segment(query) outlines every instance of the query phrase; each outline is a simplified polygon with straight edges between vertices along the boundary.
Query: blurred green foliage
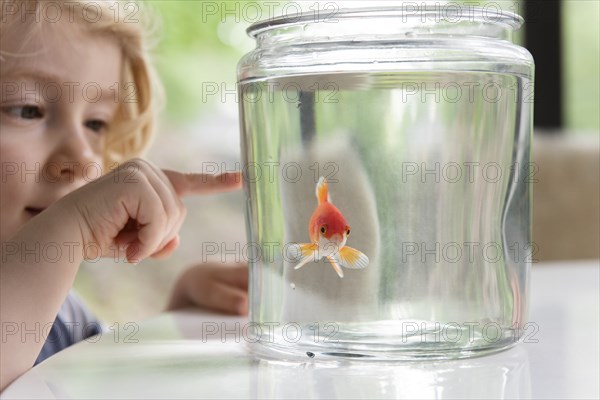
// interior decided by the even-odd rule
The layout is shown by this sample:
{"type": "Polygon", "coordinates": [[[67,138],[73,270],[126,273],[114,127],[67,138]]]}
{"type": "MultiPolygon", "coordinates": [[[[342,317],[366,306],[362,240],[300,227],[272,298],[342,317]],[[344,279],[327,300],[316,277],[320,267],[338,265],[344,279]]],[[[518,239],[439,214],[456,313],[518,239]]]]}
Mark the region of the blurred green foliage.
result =
{"type": "MultiPolygon", "coordinates": [[[[263,16],[268,18],[272,6],[265,6],[266,3],[280,5],[279,9],[288,2],[283,0],[272,2],[246,0],[226,1],[172,0],[146,0],[145,4],[156,14],[160,22],[159,44],[155,49],[156,64],[167,93],[167,118],[174,121],[185,121],[197,119],[210,112],[223,101],[221,95],[225,89],[229,93],[235,89],[237,63],[241,56],[254,47],[254,40],[246,36],[245,30],[254,20],[254,11],[257,5],[262,8],[263,16]],[[207,91],[208,85],[219,88],[219,94],[211,95],[207,91]]],[[[565,0],[563,10],[563,48],[565,120],[567,129],[579,131],[600,132],[600,2],[596,0],[565,0]]],[[[507,11],[522,11],[520,0],[502,0],[494,1],[507,11]]],[[[515,35],[515,41],[522,45],[523,35],[522,29],[515,35]]],[[[228,94],[225,100],[229,102],[233,101],[234,95],[228,94]]],[[[310,6],[315,1],[304,1],[303,7],[310,6]]],[[[363,5],[369,5],[367,1],[362,1],[363,5]]]]}
{"type": "MultiPolygon", "coordinates": [[[[579,131],[585,131],[596,134],[600,132],[600,2],[596,0],[568,0],[563,2],[563,34],[562,38],[563,62],[563,84],[566,127],[579,131]]],[[[543,68],[542,64],[536,68],[543,68]]]]}
{"type": "MultiPolygon", "coordinates": [[[[174,120],[187,120],[196,118],[203,113],[209,111],[219,100],[219,96],[202,96],[208,84],[226,85],[226,90],[233,90],[235,86],[237,61],[247,51],[252,48],[253,40],[245,36],[244,29],[251,24],[223,16],[222,3],[230,3],[232,10],[246,2],[232,2],[161,0],[151,0],[145,2],[147,6],[156,16],[159,22],[159,41],[154,51],[156,65],[167,94],[167,117],[174,120]]],[[[233,96],[229,96],[227,100],[232,101],[233,96]]]]}

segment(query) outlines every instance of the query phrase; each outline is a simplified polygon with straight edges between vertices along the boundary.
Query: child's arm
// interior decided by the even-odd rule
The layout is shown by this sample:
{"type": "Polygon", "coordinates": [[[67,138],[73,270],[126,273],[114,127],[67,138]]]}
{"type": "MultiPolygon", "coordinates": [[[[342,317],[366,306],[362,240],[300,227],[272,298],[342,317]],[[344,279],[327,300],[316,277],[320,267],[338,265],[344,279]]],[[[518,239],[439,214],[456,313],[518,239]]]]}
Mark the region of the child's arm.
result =
{"type": "Polygon", "coordinates": [[[84,258],[113,257],[117,254],[131,262],[137,262],[151,256],[163,256],[172,252],[178,243],[178,232],[186,213],[180,196],[236,189],[242,184],[238,173],[211,176],[163,171],[143,160],[133,160],[123,165],[117,170],[71,193],[25,224],[15,236],[2,244],[2,257],[0,269],[0,312],[3,338],[0,367],[0,391],[32,366],[44,343],[43,333],[52,323],[73,282],[79,265],[84,258]],[[59,258],[51,248],[60,248],[59,258]]]}

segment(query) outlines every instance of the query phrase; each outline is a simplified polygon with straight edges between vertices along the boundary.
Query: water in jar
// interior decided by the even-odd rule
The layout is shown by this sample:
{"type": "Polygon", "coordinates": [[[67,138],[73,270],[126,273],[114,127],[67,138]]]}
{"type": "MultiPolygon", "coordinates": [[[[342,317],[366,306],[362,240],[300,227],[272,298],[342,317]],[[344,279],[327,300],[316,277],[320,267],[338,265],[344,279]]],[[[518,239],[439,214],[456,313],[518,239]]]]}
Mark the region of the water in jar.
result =
{"type": "Polygon", "coordinates": [[[281,77],[240,82],[242,151],[249,243],[246,247],[250,268],[250,317],[257,347],[291,356],[370,358],[375,359],[458,358],[505,348],[515,343],[524,334],[528,265],[535,250],[530,243],[530,183],[535,177],[535,168],[530,162],[530,114],[520,108],[532,106],[530,78],[510,71],[482,72],[475,71],[428,71],[362,72],[281,77]],[[309,221],[317,205],[316,184],[321,176],[327,180],[331,202],[340,210],[352,231],[345,244],[364,253],[370,261],[364,269],[344,269],[342,279],[326,260],[310,262],[298,269],[288,250],[291,243],[309,243],[309,221]]]}

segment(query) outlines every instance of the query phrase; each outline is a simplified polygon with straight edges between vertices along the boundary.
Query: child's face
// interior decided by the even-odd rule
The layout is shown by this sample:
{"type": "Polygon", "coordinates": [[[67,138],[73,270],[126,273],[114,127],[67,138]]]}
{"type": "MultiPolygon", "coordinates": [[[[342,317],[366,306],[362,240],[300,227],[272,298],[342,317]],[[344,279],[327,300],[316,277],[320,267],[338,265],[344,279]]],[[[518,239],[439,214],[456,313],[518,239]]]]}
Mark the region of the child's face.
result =
{"type": "Polygon", "coordinates": [[[7,240],[27,221],[57,200],[103,173],[102,157],[107,129],[114,117],[118,106],[114,93],[120,85],[121,65],[121,51],[116,41],[107,37],[95,36],[76,29],[67,21],[44,26],[43,35],[36,34],[24,47],[20,47],[26,34],[24,27],[11,30],[0,37],[0,47],[5,55],[0,62],[0,158],[2,168],[0,198],[0,239],[7,240]]]}

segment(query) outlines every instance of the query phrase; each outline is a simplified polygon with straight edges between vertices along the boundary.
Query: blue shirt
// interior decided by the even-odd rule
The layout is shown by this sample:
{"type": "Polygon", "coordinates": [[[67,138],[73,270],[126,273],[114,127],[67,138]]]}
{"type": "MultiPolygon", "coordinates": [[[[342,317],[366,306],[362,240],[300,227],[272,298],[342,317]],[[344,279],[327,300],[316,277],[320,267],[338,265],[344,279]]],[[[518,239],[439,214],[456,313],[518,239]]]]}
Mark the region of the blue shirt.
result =
{"type": "Polygon", "coordinates": [[[36,365],[56,353],[82,340],[101,333],[102,327],[98,320],[93,316],[85,306],[82,300],[70,291],[60,309],[55,320],[42,349],[34,365],[36,365]]]}

